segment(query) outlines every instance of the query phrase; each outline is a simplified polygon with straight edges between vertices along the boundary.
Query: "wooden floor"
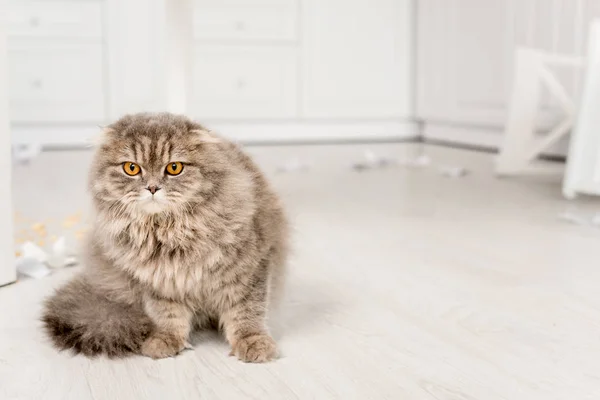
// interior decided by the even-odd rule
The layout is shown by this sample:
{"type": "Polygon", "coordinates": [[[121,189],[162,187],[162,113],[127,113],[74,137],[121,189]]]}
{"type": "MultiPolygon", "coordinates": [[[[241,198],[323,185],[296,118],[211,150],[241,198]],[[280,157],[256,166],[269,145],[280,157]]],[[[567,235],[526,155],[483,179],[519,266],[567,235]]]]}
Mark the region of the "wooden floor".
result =
{"type": "MultiPolygon", "coordinates": [[[[356,172],[348,168],[352,161],[361,158],[366,146],[261,147],[251,149],[284,196],[295,227],[295,253],[290,266],[289,289],[281,317],[271,323],[284,357],[268,365],[245,365],[228,356],[228,346],[214,334],[206,333],[194,338],[195,350],[159,362],[139,357],[118,361],[77,357],[57,353],[42,337],[37,319],[42,299],[75,271],[66,269],[41,280],[24,280],[0,290],[0,399],[283,399],[434,399],[443,400],[544,399],[579,400],[600,398],[600,229],[572,225],[556,218],[567,204],[560,196],[560,176],[553,174],[526,178],[497,180],[492,175],[493,157],[487,154],[431,147],[424,149],[436,164],[465,165],[472,172],[461,180],[441,177],[436,166],[418,170],[398,168],[356,172]],[[276,174],[276,165],[295,157],[313,164],[310,171],[276,174]]],[[[84,182],[89,155],[85,152],[46,153],[30,166],[15,170],[15,203],[21,213],[32,218],[60,217],[83,206],[84,182]]],[[[367,146],[375,152],[403,157],[418,150],[417,145],[399,144],[367,146]]],[[[590,200],[578,201],[579,211],[600,210],[600,203],[590,200]]]]}

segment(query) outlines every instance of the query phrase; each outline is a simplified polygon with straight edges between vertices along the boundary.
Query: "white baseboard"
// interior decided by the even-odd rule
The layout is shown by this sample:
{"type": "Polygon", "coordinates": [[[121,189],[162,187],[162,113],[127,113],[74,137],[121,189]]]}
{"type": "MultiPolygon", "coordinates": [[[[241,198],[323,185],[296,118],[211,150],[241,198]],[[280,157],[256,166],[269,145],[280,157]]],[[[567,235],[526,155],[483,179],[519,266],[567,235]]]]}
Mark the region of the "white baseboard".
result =
{"type": "MultiPolygon", "coordinates": [[[[479,147],[484,149],[499,150],[503,143],[503,129],[498,129],[486,127],[471,127],[426,123],[423,127],[422,137],[426,142],[430,141],[474,147],[479,147]]],[[[567,155],[568,151],[568,140],[563,140],[556,145],[551,147],[544,155],[563,157],[567,155]]]]}
{"type": "MultiPolygon", "coordinates": [[[[223,122],[207,123],[208,127],[233,140],[245,143],[270,143],[345,141],[418,139],[420,135],[419,128],[415,122],[407,121],[401,121],[375,120],[366,122],[357,120],[350,122],[305,122],[283,122],[239,123],[223,122]]],[[[99,133],[100,128],[94,125],[42,126],[21,126],[17,125],[12,127],[11,134],[13,144],[20,145],[36,143],[46,148],[67,147],[82,147],[89,146],[93,137],[99,133]]]]}

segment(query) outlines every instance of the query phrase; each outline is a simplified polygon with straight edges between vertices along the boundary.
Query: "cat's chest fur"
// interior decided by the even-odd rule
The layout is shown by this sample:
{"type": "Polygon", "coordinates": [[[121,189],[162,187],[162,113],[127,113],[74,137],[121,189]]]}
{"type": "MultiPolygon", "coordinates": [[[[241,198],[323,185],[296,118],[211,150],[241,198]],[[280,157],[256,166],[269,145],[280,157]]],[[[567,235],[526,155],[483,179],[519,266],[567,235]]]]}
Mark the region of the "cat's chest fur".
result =
{"type": "Polygon", "coordinates": [[[221,227],[213,221],[210,225],[195,218],[129,221],[125,223],[113,242],[114,258],[118,266],[124,269],[143,285],[151,287],[155,292],[165,297],[178,300],[190,300],[199,299],[216,284],[211,281],[218,278],[211,272],[227,261],[224,243],[231,239],[232,230],[221,227]]]}

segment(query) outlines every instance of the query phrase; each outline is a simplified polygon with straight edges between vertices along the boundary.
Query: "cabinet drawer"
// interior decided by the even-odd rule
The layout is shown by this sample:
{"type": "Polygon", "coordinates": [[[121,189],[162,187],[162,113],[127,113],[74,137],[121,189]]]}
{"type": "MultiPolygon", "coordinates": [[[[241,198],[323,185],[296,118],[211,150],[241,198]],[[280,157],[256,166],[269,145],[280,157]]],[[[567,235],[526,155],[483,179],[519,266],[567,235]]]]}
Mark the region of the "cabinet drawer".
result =
{"type": "Polygon", "coordinates": [[[9,99],[11,118],[14,122],[58,122],[62,121],[75,122],[104,121],[103,71],[102,64],[102,45],[90,44],[44,44],[32,43],[24,40],[16,43],[11,43],[9,49],[9,99]]]}
{"type": "Polygon", "coordinates": [[[195,53],[193,96],[193,113],[202,118],[276,118],[295,117],[297,109],[297,76],[296,55],[293,49],[278,48],[274,49],[239,47],[232,46],[220,47],[198,46],[195,53]]]}
{"type": "Polygon", "coordinates": [[[25,0],[9,0],[8,5],[8,35],[18,37],[67,37],[98,38],[102,37],[102,3],[98,1],[59,1],[49,0],[45,1],[25,0]]]}
{"type": "Polygon", "coordinates": [[[225,40],[256,41],[260,40],[273,41],[293,41],[297,39],[296,14],[295,2],[284,1],[270,5],[254,5],[245,3],[238,5],[228,5],[221,2],[212,2],[217,4],[203,2],[196,5],[194,16],[194,32],[196,39],[211,40],[225,40]]]}

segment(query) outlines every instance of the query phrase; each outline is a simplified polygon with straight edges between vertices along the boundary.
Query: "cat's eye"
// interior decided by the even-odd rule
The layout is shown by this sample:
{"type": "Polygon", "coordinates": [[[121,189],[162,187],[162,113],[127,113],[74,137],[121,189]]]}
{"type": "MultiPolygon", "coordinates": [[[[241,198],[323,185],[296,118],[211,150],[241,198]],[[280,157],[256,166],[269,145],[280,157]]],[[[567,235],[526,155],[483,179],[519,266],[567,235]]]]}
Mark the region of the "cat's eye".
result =
{"type": "Polygon", "coordinates": [[[135,176],[139,174],[141,170],[141,169],[138,165],[132,162],[125,162],[123,165],[123,169],[126,174],[130,176],[135,176]]]}
{"type": "Polygon", "coordinates": [[[183,164],[180,162],[172,162],[167,165],[165,170],[167,174],[172,175],[172,176],[179,175],[183,170],[183,164]]]}

